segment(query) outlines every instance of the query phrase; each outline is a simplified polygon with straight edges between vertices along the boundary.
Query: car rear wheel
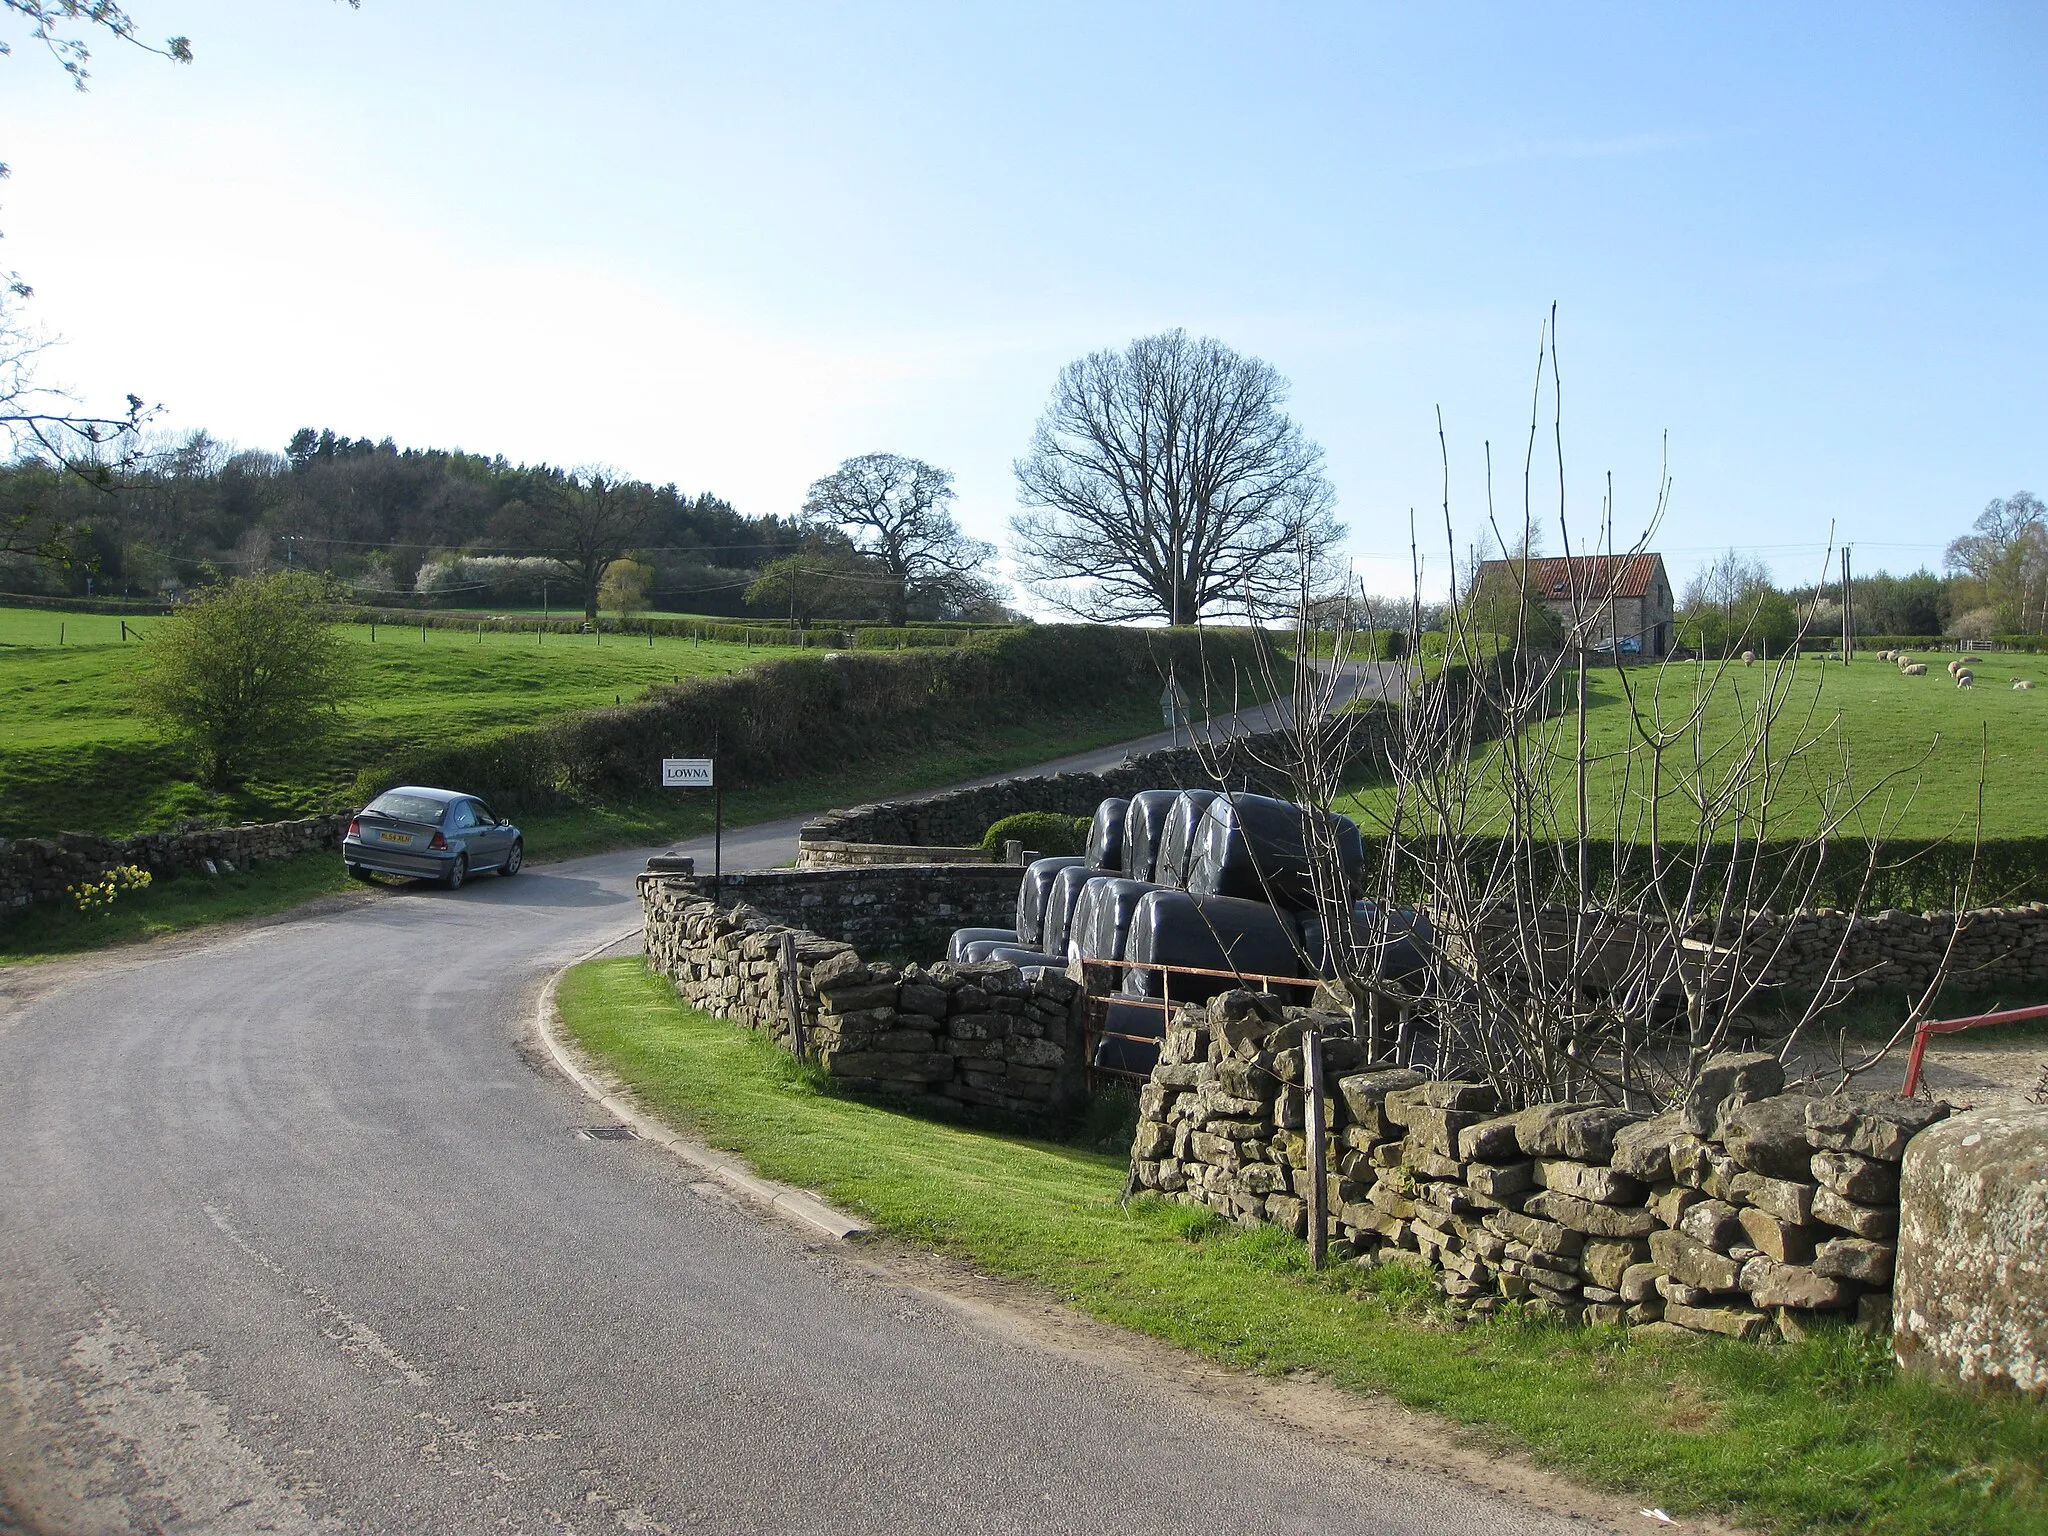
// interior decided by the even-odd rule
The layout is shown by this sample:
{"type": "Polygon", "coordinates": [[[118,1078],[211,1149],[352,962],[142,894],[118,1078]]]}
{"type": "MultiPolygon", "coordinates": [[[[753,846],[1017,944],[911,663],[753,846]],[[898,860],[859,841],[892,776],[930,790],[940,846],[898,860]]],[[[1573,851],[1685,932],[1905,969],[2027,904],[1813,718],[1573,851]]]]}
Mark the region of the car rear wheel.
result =
{"type": "Polygon", "coordinates": [[[372,879],[372,872],[361,865],[350,861],[346,866],[347,873],[349,877],[359,881],[368,881],[372,879]]]}
{"type": "Polygon", "coordinates": [[[500,874],[507,877],[517,874],[523,865],[523,840],[515,839],[500,869],[500,874]]]}
{"type": "Polygon", "coordinates": [[[448,890],[456,890],[461,888],[467,878],[468,866],[466,854],[458,853],[456,859],[442,878],[442,883],[448,890]]]}

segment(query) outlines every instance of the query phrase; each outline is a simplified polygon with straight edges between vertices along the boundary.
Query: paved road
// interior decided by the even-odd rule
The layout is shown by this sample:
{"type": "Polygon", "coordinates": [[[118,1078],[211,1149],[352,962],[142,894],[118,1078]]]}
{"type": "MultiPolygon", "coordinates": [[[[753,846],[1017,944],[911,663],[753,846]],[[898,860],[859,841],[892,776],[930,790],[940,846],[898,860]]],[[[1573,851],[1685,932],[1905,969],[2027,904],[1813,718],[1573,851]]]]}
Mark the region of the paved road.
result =
{"type": "MultiPolygon", "coordinates": [[[[850,1265],[838,1251],[727,1203],[656,1147],[579,1138],[592,1108],[526,1049],[524,1031],[547,971],[637,921],[629,880],[639,856],[610,854],[445,892],[423,888],[79,967],[0,1018],[0,1527],[35,1532],[1001,1531],[1584,1531],[1468,1485],[1283,1438],[1264,1421],[1148,1377],[1018,1343],[850,1265]]],[[[734,861],[779,862],[794,822],[731,836],[734,861]]]]}

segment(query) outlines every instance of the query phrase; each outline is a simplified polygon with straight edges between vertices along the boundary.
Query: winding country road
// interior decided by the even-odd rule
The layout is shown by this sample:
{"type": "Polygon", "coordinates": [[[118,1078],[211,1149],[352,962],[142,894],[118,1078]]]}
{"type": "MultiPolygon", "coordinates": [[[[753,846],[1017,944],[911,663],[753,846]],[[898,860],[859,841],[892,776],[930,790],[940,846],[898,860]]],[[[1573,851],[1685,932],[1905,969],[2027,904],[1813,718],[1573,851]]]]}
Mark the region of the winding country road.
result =
{"type": "MultiPolygon", "coordinates": [[[[534,1051],[529,1024],[541,982],[555,966],[636,926],[635,853],[580,859],[449,892],[423,888],[336,899],[289,919],[9,976],[0,1054],[0,1530],[29,1532],[1196,1531],[1585,1531],[1586,1524],[1367,1448],[1288,1436],[1268,1416],[1109,1357],[1048,1349],[881,1275],[837,1246],[734,1204],[657,1146],[579,1137],[595,1110],[534,1051]]],[[[732,866],[786,862],[794,821],[730,834],[732,866]]]]}

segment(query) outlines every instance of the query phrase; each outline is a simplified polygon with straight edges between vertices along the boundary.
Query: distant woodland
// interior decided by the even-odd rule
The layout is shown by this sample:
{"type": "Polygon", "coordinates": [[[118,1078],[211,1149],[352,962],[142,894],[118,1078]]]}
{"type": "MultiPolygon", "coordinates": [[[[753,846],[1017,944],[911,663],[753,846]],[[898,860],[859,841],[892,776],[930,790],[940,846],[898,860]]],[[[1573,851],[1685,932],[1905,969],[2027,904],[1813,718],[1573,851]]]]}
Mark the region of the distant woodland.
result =
{"type": "MultiPolygon", "coordinates": [[[[580,600],[546,570],[553,543],[549,522],[573,476],[564,469],[451,450],[398,448],[394,443],[304,429],[280,453],[232,447],[202,432],[151,447],[105,489],[39,461],[0,467],[0,518],[76,529],[76,556],[67,563],[24,552],[0,556],[0,589],[12,592],[159,598],[230,575],[289,566],[317,571],[371,603],[424,601],[455,606],[542,601],[542,582],[553,580],[549,598],[570,607],[580,600]]],[[[616,493],[637,502],[633,557],[653,571],[646,596],[655,607],[716,615],[748,615],[746,591],[770,562],[797,551],[803,539],[796,518],[745,516],[715,494],[624,479],[616,493]]]]}

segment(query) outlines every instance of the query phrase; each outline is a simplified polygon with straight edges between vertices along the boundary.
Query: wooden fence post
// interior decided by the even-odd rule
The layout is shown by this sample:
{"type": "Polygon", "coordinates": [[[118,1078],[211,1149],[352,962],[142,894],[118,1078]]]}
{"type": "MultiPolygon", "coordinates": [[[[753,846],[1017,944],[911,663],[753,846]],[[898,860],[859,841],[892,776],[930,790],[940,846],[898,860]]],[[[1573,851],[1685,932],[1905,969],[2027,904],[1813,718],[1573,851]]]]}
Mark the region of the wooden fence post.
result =
{"type": "Polygon", "coordinates": [[[1302,1035],[1304,1114],[1304,1134],[1306,1142],[1306,1193],[1308,1233],[1312,1268],[1321,1269],[1325,1264],[1328,1222],[1328,1186],[1325,1145],[1325,1117],[1323,1095],[1323,1065],[1320,1033],[1310,1030],[1302,1035]]]}
{"type": "Polygon", "coordinates": [[[793,934],[786,931],[780,936],[779,967],[784,1006],[789,1022],[792,1055],[799,1060],[804,1059],[806,1047],[801,991],[793,934]]]}

